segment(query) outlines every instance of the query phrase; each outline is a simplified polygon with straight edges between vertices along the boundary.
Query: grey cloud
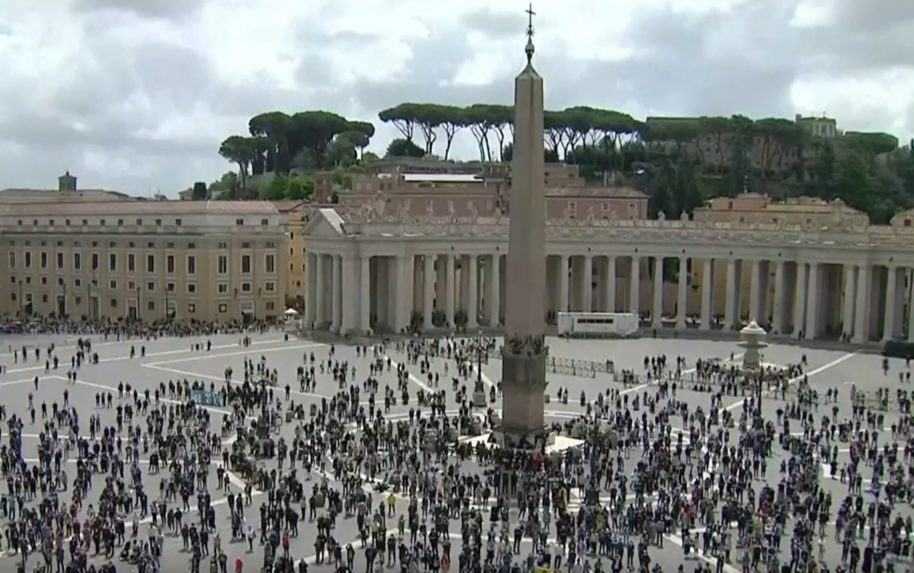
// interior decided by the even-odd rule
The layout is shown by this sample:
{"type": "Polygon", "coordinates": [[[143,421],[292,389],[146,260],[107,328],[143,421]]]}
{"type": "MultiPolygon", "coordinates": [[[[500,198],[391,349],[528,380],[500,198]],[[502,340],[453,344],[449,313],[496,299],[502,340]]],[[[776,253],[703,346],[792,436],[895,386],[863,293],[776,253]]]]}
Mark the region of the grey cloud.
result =
{"type": "MultiPolygon", "coordinates": [[[[371,148],[380,153],[397,132],[377,119],[378,111],[405,101],[426,101],[465,105],[478,102],[511,103],[513,75],[523,66],[523,15],[492,8],[461,14],[460,10],[424,16],[429,35],[407,40],[411,54],[402,71],[384,79],[344,78],[333,63],[379,57],[382,36],[373,31],[329,31],[332,3],[323,4],[323,15],[296,24],[291,42],[272,58],[295,61],[293,85],[281,84],[267,71],[257,74],[258,62],[246,62],[245,79],[220,80],[213,67],[219,47],[193,49],[162,40],[124,47],[110,31],[127,26],[149,26],[156,32],[195,34],[197,10],[208,0],[76,0],[72,26],[82,26],[85,38],[56,74],[37,82],[27,75],[0,75],[0,187],[19,185],[52,185],[58,172],[70,167],[85,185],[114,187],[140,193],[156,187],[172,192],[200,179],[211,180],[232,167],[216,154],[222,136],[246,132],[248,117],[266,110],[330,109],[346,116],[372,121],[379,129],[371,148]],[[480,57],[511,58],[513,64],[483,86],[454,85],[453,81],[466,62],[480,57]],[[186,135],[169,141],[150,136],[160,127],[191,117],[204,118],[186,135]],[[487,39],[479,44],[469,44],[467,31],[479,32],[487,39]],[[133,169],[103,168],[125,164],[133,169]]],[[[546,106],[552,109],[583,104],[618,109],[640,118],[650,114],[745,114],[755,117],[793,115],[791,88],[798,79],[817,77],[841,80],[865,72],[913,69],[909,56],[914,46],[914,4],[907,2],[868,2],[836,0],[834,25],[817,28],[794,28],[789,23],[799,0],[754,0],[730,10],[683,15],[664,8],[639,7],[626,30],[612,43],[632,50],[624,59],[608,60],[577,44],[577,29],[564,29],[560,19],[550,21],[548,33],[537,39],[536,67],[546,79],[546,106]]],[[[901,119],[884,110],[827,110],[842,122],[842,113],[860,128],[887,129],[902,124],[907,134],[914,133],[914,104],[901,119]]],[[[457,156],[474,157],[473,138],[463,132],[455,144],[457,156]]],[[[606,23],[594,21],[589,36],[606,23]]]]}
{"type": "Polygon", "coordinates": [[[524,21],[522,14],[517,14],[506,12],[496,11],[489,8],[465,14],[460,19],[462,25],[470,29],[481,32],[493,38],[502,38],[506,37],[517,36],[520,29],[524,21]]]}
{"type": "Polygon", "coordinates": [[[182,19],[194,14],[203,4],[205,0],[76,0],[74,7],[81,12],[108,11],[116,11],[134,14],[141,17],[150,18],[173,19],[182,19]]]}

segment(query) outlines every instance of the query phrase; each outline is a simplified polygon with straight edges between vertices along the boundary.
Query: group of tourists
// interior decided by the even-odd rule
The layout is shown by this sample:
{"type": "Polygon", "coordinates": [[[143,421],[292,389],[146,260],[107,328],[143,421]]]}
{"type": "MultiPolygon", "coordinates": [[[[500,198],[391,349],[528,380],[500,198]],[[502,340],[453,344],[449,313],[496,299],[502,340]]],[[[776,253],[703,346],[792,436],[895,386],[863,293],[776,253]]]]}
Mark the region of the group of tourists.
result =
{"type": "MultiPolygon", "coordinates": [[[[131,362],[143,360],[157,333],[134,339],[117,332],[131,352],[115,383],[92,382],[90,391],[75,373],[98,361],[100,336],[83,336],[68,351],[54,345],[10,347],[7,362],[66,370],[65,382],[37,381],[29,389],[28,404],[0,404],[0,471],[7,484],[0,502],[0,569],[68,573],[131,571],[249,571],[366,573],[458,570],[462,573],[726,571],[900,571],[911,554],[914,437],[908,399],[866,403],[852,396],[857,387],[805,375],[806,357],[785,368],[747,377],[729,362],[662,355],[644,357],[639,386],[567,377],[547,387],[549,434],[569,437],[562,446],[530,451],[504,449],[484,435],[498,425],[498,344],[491,338],[410,338],[366,342],[347,349],[332,345],[304,345],[293,366],[252,346],[252,331],[237,341],[246,354],[239,372],[226,365],[223,377],[164,377],[155,384],[131,375],[131,362]],[[568,386],[583,387],[575,415],[568,410],[568,386]]],[[[190,343],[189,355],[219,357],[207,329],[190,343]]]]}

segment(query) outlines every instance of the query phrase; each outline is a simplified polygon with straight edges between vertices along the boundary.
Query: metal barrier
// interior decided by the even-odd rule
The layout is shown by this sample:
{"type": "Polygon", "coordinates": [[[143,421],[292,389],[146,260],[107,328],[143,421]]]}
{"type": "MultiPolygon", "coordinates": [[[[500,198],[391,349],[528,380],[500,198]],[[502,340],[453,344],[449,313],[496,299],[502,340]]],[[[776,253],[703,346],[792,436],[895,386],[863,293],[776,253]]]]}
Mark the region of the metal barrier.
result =
{"type": "Polygon", "coordinates": [[[197,405],[206,406],[222,406],[223,404],[222,394],[218,391],[202,390],[191,390],[191,398],[197,405]]]}
{"type": "Polygon", "coordinates": [[[559,357],[552,357],[547,360],[547,369],[552,373],[583,377],[595,378],[598,373],[613,375],[615,371],[613,362],[609,360],[603,361],[597,361],[578,359],[559,357]]]}

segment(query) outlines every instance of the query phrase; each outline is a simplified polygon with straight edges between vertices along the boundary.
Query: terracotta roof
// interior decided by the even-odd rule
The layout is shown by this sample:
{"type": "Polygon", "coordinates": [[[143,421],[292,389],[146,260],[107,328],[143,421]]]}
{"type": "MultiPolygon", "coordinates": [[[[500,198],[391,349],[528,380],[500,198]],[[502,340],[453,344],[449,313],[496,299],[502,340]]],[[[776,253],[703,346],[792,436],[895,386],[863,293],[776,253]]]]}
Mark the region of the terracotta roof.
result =
{"type": "Polygon", "coordinates": [[[58,215],[62,216],[71,215],[95,216],[100,215],[266,215],[279,214],[272,203],[265,201],[171,201],[125,201],[57,203],[24,203],[0,204],[0,215],[22,215],[37,216],[58,215]]]}

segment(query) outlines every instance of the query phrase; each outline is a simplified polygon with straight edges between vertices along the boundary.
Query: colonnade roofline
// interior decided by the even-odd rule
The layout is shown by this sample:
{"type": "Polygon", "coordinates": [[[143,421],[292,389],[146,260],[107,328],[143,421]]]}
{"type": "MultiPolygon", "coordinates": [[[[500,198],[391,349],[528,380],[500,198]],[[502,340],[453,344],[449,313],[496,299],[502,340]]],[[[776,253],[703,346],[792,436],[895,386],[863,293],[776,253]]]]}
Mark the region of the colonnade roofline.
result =
{"type": "MultiPolygon", "coordinates": [[[[806,244],[827,246],[836,245],[851,245],[862,248],[894,246],[911,248],[914,244],[914,227],[872,226],[810,226],[749,223],[744,224],[689,221],[625,220],[564,220],[547,223],[547,234],[550,238],[589,239],[594,237],[619,240],[648,238],[657,234],[674,233],[677,237],[715,242],[736,238],[743,241],[762,242],[787,246],[806,244]]],[[[407,240],[411,239],[426,240],[433,237],[507,237],[507,219],[480,218],[471,221],[450,219],[432,220],[425,219],[346,224],[346,237],[369,237],[373,240],[407,240]]]]}

